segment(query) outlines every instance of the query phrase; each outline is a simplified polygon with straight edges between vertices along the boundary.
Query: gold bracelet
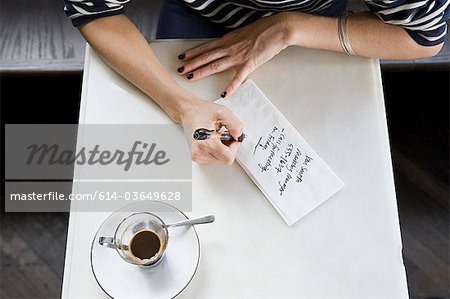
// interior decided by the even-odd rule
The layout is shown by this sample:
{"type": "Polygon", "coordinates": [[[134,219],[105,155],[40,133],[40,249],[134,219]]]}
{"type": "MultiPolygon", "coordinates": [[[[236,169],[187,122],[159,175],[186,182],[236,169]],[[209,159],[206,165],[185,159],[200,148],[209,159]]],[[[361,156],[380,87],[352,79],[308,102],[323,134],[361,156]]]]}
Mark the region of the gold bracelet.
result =
{"type": "Polygon", "coordinates": [[[356,55],[352,48],[348,35],[347,30],[347,25],[346,27],[348,15],[345,13],[343,16],[339,17],[338,22],[338,34],[340,43],[344,51],[347,55],[351,55],[356,56],[356,55]]]}

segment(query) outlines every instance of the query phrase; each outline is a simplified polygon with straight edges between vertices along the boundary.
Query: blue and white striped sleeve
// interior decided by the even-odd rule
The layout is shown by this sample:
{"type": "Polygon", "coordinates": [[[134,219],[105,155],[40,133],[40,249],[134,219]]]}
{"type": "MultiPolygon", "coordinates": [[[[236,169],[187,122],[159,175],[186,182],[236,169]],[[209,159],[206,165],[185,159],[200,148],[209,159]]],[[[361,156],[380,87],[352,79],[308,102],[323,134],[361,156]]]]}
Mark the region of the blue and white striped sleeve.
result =
{"type": "Polygon", "coordinates": [[[74,26],[78,26],[82,24],[98,18],[122,14],[124,13],[123,6],[126,2],[129,2],[129,0],[65,0],[65,5],[64,10],[69,19],[71,19],[74,26]]]}
{"type": "Polygon", "coordinates": [[[450,16],[449,8],[450,0],[365,0],[368,7],[373,12],[385,23],[402,26],[417,43],[423,46],[432,46],[440,44],[445,41],[447,33],[447,22],[450,16]]]}

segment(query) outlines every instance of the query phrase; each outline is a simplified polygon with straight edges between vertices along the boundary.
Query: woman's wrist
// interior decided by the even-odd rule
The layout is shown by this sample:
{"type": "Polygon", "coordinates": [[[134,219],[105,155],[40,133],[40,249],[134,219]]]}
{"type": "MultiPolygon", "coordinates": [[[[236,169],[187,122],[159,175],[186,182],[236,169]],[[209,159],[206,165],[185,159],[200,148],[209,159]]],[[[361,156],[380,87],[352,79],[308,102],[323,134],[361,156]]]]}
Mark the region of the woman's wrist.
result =
{"type": "Polygon", "coordinates": [[[338,19],[333,17],[318,16],[297,12],[288,12],[286,15],[286,41],[289,46],[297,46],[307,48],[322,49],[336,51],[342,51],[340,45],[338,35],[338,19]]]}
{"type": "Polygon", "coordinates": [[[194,106],[196,102],[201,101],[196,95],[184,89],[182,91],[178,93],[178,97],[176,103],[175,110],[175,114],[172,118],[176,123],[183,124],[186,118],[186,116],[192,113],[193,107],[194,106]]]}
{"type": "Polygon", "coordinates": [[[195,101],[199,100],[197,96],[179,85],[178,83],[169,76],[161,81],[157,89],[153,89],[146,86],[143,90],[153,101],[157,103],[174,122],[179,124],[182,123],[182,115],[186,113],[185,110],[195,101]]]}
{"type": "Polygon", "coordinates": [[[307,16],[306,14],[295,12],[285,12],[287,13],[282,13],[285,20],[284,40],[287,46],[304,46],[301,38],[302,32],[301,33],[302,23],[302,18],[307,16]]]}

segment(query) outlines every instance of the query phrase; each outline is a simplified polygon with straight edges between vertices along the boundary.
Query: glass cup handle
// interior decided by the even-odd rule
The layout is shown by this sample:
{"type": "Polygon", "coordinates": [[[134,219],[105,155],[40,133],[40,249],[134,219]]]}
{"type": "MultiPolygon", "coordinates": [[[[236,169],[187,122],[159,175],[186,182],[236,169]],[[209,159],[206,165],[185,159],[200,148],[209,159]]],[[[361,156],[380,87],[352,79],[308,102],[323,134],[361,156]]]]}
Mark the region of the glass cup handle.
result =
{"type": "Polygon", "coordinates": [[[128,250],[128,246],[122,244],[118,246],[115,244],[114,239],[113,237],[99,237],[99,241],[98,239],[99,244],[105,246],[109,248],[115,249],[118,248],[124,250],[128,250]]]}
{"type": "Polygon", "coordinates": [[[109,248],[115,249],[116,247],[116,245],[114,243],[114,239],[111,237],[99,237],[99,244],[105,246],[109,248]]]}

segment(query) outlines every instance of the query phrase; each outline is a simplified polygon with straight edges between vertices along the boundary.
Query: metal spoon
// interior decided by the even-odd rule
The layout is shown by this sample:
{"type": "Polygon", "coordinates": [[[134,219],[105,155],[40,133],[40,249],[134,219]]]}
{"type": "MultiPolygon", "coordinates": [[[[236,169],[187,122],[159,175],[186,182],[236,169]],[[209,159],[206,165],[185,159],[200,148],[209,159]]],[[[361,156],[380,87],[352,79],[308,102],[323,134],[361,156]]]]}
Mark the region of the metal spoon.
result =
{"type": "Polygon", "coordinates": [[[172,227],[183,226],[200,224],[209,223],[213,222],[215,220],[215,216],[213,215],[206,215],[208,216],[204,216],[196,218],[185,220],[173,223],[168,224],[164,225],[168,228],[168,227],[172,227]]]}

